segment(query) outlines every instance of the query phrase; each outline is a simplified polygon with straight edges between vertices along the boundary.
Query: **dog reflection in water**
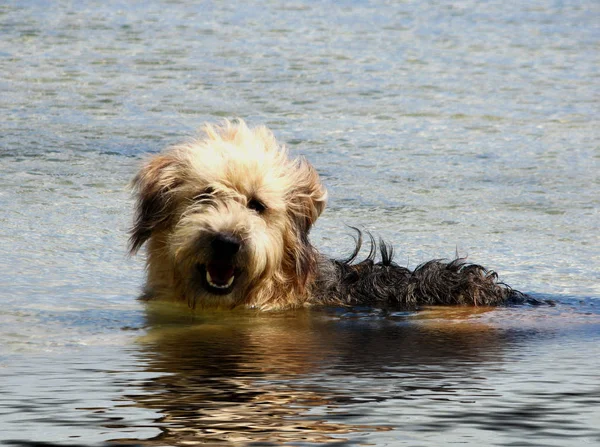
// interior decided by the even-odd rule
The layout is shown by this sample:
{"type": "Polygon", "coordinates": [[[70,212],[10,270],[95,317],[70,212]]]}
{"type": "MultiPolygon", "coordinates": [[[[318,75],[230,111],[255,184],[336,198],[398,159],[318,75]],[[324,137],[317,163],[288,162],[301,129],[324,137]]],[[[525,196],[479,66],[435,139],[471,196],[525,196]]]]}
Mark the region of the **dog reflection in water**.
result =
{"type": "MultiPolygon", "coordinates": [[[[457,399],[457,404],[470,392],[481,393],[482,371],[487,367],[497,369],[506,345],[515,344],[510,331],[499,331],[473,316],[491,312],[491,308],[443,307],[417,312],[402,312],[395,320],[359,311],[301,310],[282,312],[256,312],[240,309],[230,312],[217,311],[191,312],[163,302],[150,302],[147,306],[147,333],[138,343],[136,357],[145,370],[145,380],[131,382],[131,393],[125,392],[125,398],[135,405],[161,414],[156,426],[161,432],[154,444],[135,441],[135,445],[188,445],[198,443],[213,445],[236,445],[240,443],[269,443],[273,445],[312,443],[344,444],[343,439],[393,429],[414,429],[414,419],[402,415],[418,413],[433,402],[457,399]],[[380,415],[381,408],[398,408],[385,418],[380,415]],[[449,383],[460,389],[455,393],[449,383]]],[[[126,445],[131,439],[116,439],[118,443],[126,445]]],[[[520,337],[524,334],[520,327],[514,334],[520,337]]]]}
{"type": "Polygon", "coordinates": [[[148,160],[134,179],[133,184],[137,199],[136,216],[130,239],[132,254],[147,244],[147,281],[143,298],[185,302],[195,308],[232,308],[240,306],[265,310],[297,308],[307,306],[345,306],[362,305],[411,309],[426,305],[459,305],[488,306],[524,302],[531,299],[498,281],[495,273],[460,258],[450,262],[430,261],[412,271],[394,263],[391,249],[384,243],[376,244],[372,238],[370,255],[362,261],[357,261],[362,239],[359,231],[355,253],[346,260],[331,259],[319,253],[309,242],[309,231],[325,208],[327,193],[315,169],[304,158],[291,158],[266,127],[249,128],[243,121],[226,122],[218,126],[205,126],[205,136],[170,148],[148,160]],[[376,251],[380,253],[380,261],[375,261],[376,251]]]}

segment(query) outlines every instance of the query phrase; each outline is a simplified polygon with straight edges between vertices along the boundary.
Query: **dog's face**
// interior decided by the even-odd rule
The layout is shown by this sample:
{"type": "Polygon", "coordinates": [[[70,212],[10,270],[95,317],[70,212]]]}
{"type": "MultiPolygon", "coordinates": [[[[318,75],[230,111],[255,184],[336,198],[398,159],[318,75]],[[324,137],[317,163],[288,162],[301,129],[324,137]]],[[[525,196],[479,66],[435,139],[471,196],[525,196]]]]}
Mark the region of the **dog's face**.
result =
{"type": "Polygon", "coordinates": [[[221,128],[206,127],[207,138],[174,147],[149,160],[133,180],[137,196],[137,215],[131,238],[133,253],[148,240],[149,287],[162,288],[161,294],[174,294],[173,299],[182,299],[199,306],[232,306],[244,303],[263,306],[278,293],[277,287],[303,287],[313,267],[312,251],[307,238],[310,228],[325,207],[326,193],[314,168],[305,160],[291,160],[266,128],[248,129],[244,123],[234,124],[228,122],[221,128]]]}

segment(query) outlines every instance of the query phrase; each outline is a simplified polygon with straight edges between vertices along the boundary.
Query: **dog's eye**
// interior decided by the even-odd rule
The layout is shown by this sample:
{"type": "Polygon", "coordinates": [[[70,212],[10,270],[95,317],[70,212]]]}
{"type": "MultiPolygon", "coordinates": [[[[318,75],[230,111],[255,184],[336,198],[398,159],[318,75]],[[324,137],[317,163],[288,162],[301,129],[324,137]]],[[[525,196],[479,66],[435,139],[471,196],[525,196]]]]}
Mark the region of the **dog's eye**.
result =
{"type": "Polygon", "coordinates": [[[207,187],[199,193],[193,197],[194,202],[195,201],[200,201],[204,200],[211,199],[215,191],[213,187],[207,187]]]}
{"type": "Polygon", "coordinates": [[[248,208],[253,210],[260,214],[261,214],[266,210],[266,206],[260,201],[254,198],[249,200],[247,206],[248,208]]]}

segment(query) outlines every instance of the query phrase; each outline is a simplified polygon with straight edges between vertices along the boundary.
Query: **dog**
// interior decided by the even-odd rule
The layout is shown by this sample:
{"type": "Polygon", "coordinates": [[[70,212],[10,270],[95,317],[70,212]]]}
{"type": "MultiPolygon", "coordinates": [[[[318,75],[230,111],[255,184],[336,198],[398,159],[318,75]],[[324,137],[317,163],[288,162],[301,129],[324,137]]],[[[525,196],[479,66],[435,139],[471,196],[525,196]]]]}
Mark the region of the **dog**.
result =
{"type": "Polygon", "coordinates": [[[392,247],[369,236],[371,249],[365,260],[357,261],[362,244],[363,234],[357,229],[356,248],[346,260],[331,259],[319,253],[309,240],[310,229],[326,207],[327,193],[315,168],[304,158],[292,158],[267,127],[250,128],[241,120],[205,126],[203,136],[171,147],[149,159],[134,178],[132,186],[136,199],[135,219],[130,234],[130,251],[133,255],[145,244],[147,248],[147,282],[141,298],[186,302],[191,308],[226,308],[244,307],[265,310],[278,310],[312,306],[372,306],[397,309],[414,309],[429,305],[454,305],[493,306],[536,301],[499,281],[496,273],[460,258],[451,261],[433,260],[419,266],[413,271],[394,263],[392,247]],[[381,259],[375,260],[378,251],[381,259]]]}

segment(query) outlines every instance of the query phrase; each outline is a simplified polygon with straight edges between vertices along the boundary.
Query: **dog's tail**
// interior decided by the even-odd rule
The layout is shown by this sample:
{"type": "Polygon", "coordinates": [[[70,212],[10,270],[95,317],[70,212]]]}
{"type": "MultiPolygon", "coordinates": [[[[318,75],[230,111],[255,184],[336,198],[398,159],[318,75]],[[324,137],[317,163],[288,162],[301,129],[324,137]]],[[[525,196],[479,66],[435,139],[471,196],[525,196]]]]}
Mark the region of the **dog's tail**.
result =
{"type": "Polygon", "coordinates": [[[371,234],[367,233],[370,240],[370,253],[364,260],[356,262],[363,244],[363,234],[359,229],[353,228],[357,233],[354,252],[345,260],[329,260],[329,271],[326,278],[321,278],[321,285],[325,290],[325,296],[334,297],[335,301],[350,305],[371,305],[410,309],[430,305],[457,305],[490,306],[521,304],[530,304],[535,305],[543,303],[499,281],[496,273],[481,266],[467,262],[465,258],[458,258],[451,261],[433,260],[420,265],[412,271],[395,263],[393,259],[393,248],[382,240],[377,243],[371,234]],[[376,253],[379,252],[381,260],[376,262],[376,253]]]}

